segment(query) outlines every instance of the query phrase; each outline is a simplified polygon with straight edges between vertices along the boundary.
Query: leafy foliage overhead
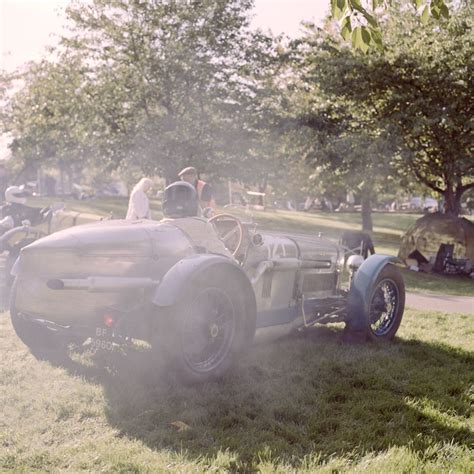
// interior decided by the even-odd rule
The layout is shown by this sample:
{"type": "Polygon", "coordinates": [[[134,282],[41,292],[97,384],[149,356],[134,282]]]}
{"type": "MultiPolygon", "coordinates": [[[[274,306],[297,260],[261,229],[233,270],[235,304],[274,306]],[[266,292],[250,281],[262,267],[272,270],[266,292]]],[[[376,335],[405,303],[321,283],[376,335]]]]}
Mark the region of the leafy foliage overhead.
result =
{"type": "Polygon", "coordinates": [[[430,17],[437,19],[444,18],[449,18],[450,12],[444,0],[411,0],[408,2],[398,2],[394,0],[330,0],[331,4],[331,13],[332,17],[340,22],[340,35],[347,41],[351,41],[354,49],[366,53],[371,49],[383,50],[382,35],[382,31],[380,18],[383,17],[383,13],[395,5],[402,11],[409,8],[420,15],[420,19],[423,24],[427,23],[430,17]]]}
{"type": "MultiPolygon", "coordinates": [[[[410,12],[392,16],[385,26],[386,46],[384,54],[358,55],[346,48],[338,48],[332,39],[317,31],[303,46],[302,80],[299,96],[307,97],[306,111],[307,123],[322,123],[321,119],[329,117],[337,119],[340,127],[332,141],[340,142],[344,135],[362,132],[372,142],[386,143],[384,150],[374,162],[391,161],[391,166],[400,173],[412,177],[445,197],[449,213],[459,214],[461,194],[474,186],[474,164],[472,159],[473,63],[472,16],[462,9],[442,28],[420,28],[410,12]]],[[[328,163],[337,163],[338,171],[351,168],[351,154],[329,153],[324,145],[329,128],[323,127],[319,134],[320,138],[312,144],[317,163],[323,155],[328,163]]],[[[370,147],[361,145],[367,152],[365,158],[359,158],[352,168],[354,172],[368,159],[370,147]]],[[[374,182],[374,175],[370,174],[370,180],[374,182]]],[[[298,106],[299,114],[304,109],[298,106]]]]}

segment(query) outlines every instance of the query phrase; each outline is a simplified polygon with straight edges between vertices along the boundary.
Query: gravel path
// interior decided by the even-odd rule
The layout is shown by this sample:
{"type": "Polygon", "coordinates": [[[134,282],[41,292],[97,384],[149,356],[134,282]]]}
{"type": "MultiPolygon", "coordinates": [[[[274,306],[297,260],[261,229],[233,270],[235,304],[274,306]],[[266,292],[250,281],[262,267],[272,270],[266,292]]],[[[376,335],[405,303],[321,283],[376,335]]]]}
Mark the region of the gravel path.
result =
{"type": "Polygon", "coordinates": [[[453,312],[470,314],[474,314],[474,297],[446,295],[424,295],[416,293],[406,293],[406,306],[417,309],[426,310],[432,310],[444,312],[453,312]]]}

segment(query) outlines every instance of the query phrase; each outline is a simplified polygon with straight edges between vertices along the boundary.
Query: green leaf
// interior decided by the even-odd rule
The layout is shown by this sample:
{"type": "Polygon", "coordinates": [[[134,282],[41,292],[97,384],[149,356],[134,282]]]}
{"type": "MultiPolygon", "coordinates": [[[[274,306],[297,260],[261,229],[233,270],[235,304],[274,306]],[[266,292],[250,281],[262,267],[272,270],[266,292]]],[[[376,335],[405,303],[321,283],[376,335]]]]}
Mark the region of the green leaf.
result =
{"type": "Polygon", "coordinates": [[[383,47],[382,36],[380,30],[376,29],[371,29],[370,32],[372,41],[375,46],[379,51],[383,51],[383,47]]]}
{"type": "Polygon", "coordinates": [[[361,42],[362,42],[361,27],[357,26],[352,32],[351,38],[352,36],[352,44],[353,48],[358,49],[361,42]]]}
{"type": "Polygon", "coordinates": [[[337,20],[341,19],[343,16],[347,5],[346,4],[346,0],[331,0],[331,13],[333,17],[337,20]]]}
{"type": "Polygon", "coordinates": [[[422,4],[423,6],[424,0],[415,0],[415,4],[417,9],[421,8],[422,4]]]}
{"type": "Polygon", "coordinates": [[[434,18],[438,20],[440,17],[440,8],[437,6],[435,6],[431,5],[431,13],[434,18]]]}
{"type": "Polygon", "coordinates": [[[362,27],[362,38],[363,42],[367,45],[369,45],[371,41],[371,35],[369,31],[366,27],[362,27]]]}
{"type": "Polygon", "coordinates": [[[343,21],[342,26],[341,32],[341,36],[347,41],[351,38],[352,27],[351,25],[350,16],[346,16],[343,21]]]}
{"type": "Polygon", "coordinates": [[[449,19],[450,15],[448,7],[443,3],[440,7],[440,11],[441,15],[447,19],[449,19]]]}
{"type": "Polygon", "coordinates": [[[422,13],[421,17],[421,21],[424,25],[425,24],[428,22],[430,14],[430,10],[428,5],[426,5],[422,13]]]}
{"type": "Polygon", "coordinates": [[[377,20],[371,15],[367,13],[368,14],[364,15],[367,21],[373,28],[377,28],[378,26],[377,20]]]}
{"type": "MultiPolygon", "coordinates": [[[[353,30],[352,35],[352,41],[353,47],[354,49],[358,49],[365,53],[369,50],[369,45],[364,41],[363,34],[363,28],[359,26],[353,30]]],[[[370,41],[370,34],[369,36],[369,43],[370,41]]]]}
{"type": "Polygon", "coordinates": [[[351,37],[351,30],[349,28],[345,27],[344,26],[341,30],[341,35],[345,41],[348,41],[351,37]]]}
{"type": "Polygon", "coordinates": [[[346,16],[342,22],[342,27],[348,26],[351,30],[351,18],[349,14],[348,16],[346,16]]]}

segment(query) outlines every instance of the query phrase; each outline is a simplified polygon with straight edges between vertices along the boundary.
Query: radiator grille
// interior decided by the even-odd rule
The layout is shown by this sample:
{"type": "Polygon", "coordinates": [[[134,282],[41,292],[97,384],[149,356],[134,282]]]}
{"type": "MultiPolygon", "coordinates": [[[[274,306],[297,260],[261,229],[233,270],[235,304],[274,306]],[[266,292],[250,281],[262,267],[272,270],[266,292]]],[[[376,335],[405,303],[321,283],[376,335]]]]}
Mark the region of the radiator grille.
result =
{"type": "Polygon", "coordinates": [[[309,293],[321,291],[331,291],[335,288],[337,279],[336,273],[313,273],[304,275],[303,280],[302,289],[302,293],[309,293]]]}

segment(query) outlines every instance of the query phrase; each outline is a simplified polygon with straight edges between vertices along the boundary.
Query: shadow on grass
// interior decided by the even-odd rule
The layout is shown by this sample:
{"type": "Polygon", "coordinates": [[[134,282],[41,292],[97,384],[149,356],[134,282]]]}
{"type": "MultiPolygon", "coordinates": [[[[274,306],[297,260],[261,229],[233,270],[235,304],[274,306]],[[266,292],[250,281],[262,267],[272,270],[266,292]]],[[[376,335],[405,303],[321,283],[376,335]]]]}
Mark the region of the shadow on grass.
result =
{"type": "Polygon", "coordinates": [[[425,459],[439,444],[454,443],[469,447],[474,440],[465,423],[470,414],[469,387],[473,381],[473,357],[469,352],[446,346],[411,340],[397,340],[392,345],[347,346],[340,343],[340,330],[325,326],[303,334],[295,334],[270,342],[257,344],[223,380],[192,387],[180,385],[153,367],[146,352],[115,353],[93,357],[94,364],[87,366],[71,360],[65,367],[72,373],[101,384],[105,388],[108,421],[124,436],[140,440],[152,449],[167,449],[185,454],[190,459],[212,458],[220,451],[228,450],[236,455],[236,469],[252,470],[259,460],[290,463],[297,468],[305,455],[318,453],[324,461],[335,455],[344,455],[356,459],[367,453],[385,450],[393,446],[407,446],[425,459]],[[170,423],[182,421],[190,428],[180,432],[170,423]]]}

